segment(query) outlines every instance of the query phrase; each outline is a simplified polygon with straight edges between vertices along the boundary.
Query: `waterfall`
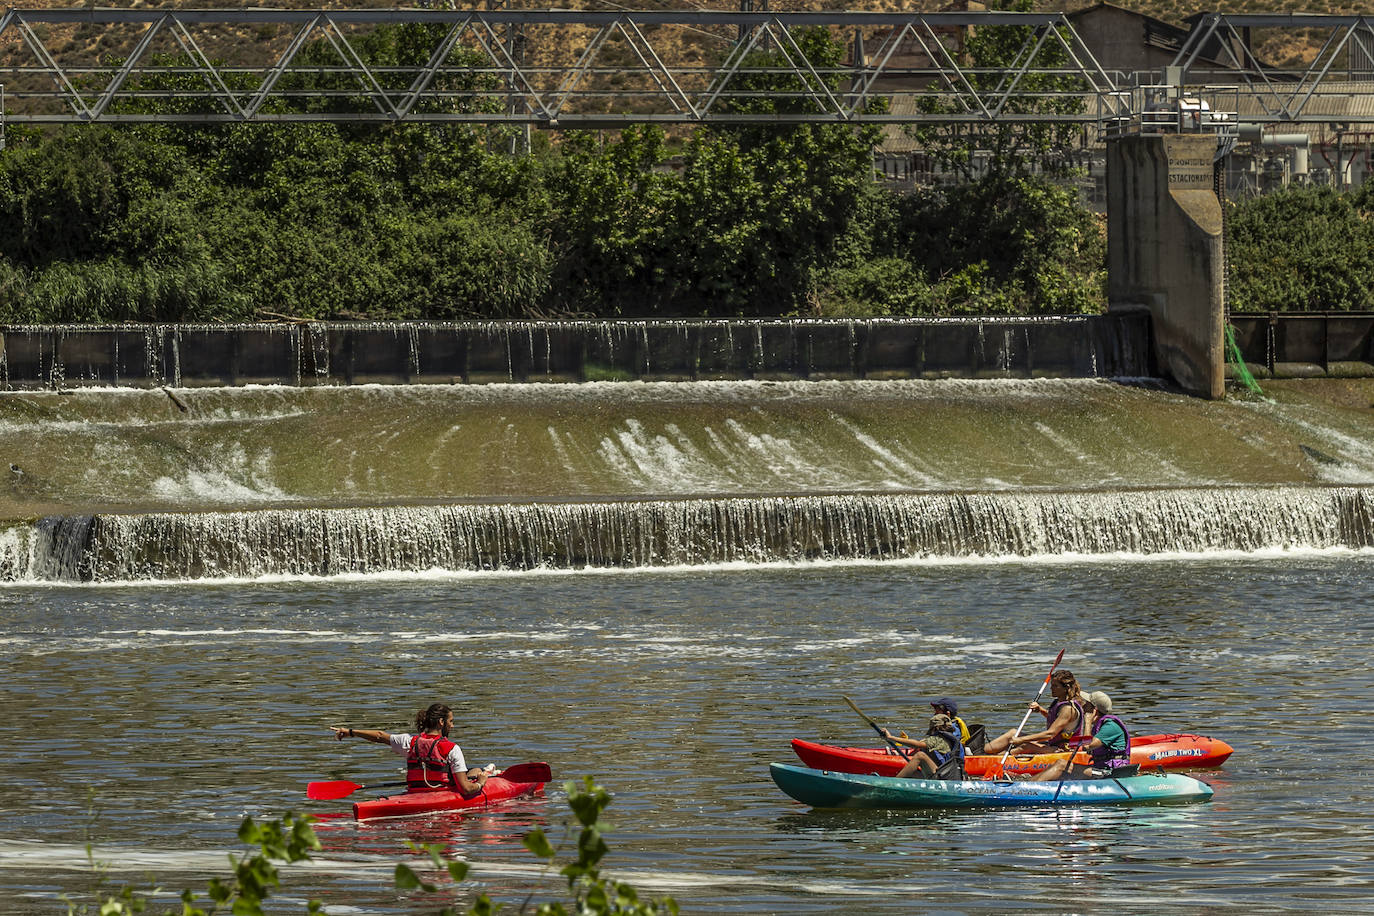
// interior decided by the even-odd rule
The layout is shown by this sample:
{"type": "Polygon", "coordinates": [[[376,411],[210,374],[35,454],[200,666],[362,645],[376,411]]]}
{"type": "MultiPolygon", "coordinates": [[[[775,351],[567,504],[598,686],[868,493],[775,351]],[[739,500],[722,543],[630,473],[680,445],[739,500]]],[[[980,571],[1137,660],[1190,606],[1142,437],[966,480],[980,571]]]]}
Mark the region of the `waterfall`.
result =
{"type": "Polygon", "coordinates": [[[442,570],[527,570],[537,568],[615,568],[860,559],[1016,557],[1374,546],[1374,489],[1358,487],[1277,487],[1273,488],[1190,488],[1104,492],[1016,492],[803,496],[490,505],[458,505],[75,516],[43,519],[27,533],[0,532],[0,577],[9,580],[164,580],[442,570]]]}

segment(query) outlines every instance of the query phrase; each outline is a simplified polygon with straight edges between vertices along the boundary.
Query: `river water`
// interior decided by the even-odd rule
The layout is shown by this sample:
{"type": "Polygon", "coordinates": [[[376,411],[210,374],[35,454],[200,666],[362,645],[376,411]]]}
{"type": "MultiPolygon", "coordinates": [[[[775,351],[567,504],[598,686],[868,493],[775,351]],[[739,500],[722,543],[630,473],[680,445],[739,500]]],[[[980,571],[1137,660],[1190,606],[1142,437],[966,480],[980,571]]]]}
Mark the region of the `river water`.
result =
{"type": "Polygon", "coordinates": [[[317,826],[325,848],[308,866],[286,867],[274,912],[298,912],[314,897],[335,913],[421,913],[486,892],[507,903],[557,897],[563,883],[521,848],[519,835],[541,825],[557,840],[568,817],[561,781],[591,774],[613,792],[607,870],[653,896],[673,895],[687,912],[1002,912],[1012,907],[1047,912],[1363,910],[1374,897],[1367,749],[1374,734],[1366,708],[1374,683],[1366,658],[1374,552],[1332,548],[1255,553],[814,563],[586,572],[450,573],[131,585],[9,584],[1,592],[5,755],[0,760],[0,888],[6,913],[59,913],[63,894],[82,900],[97,887],[86,844],[110,886],[154,880],[170,892],[226,874],[240,818],[344,812],[346,803],[305,800],[309,779],[385,780],[399,775],[398,760],[376,745],[330,741],[329,723],[405,730],[415,709],[439,699],[458,706],[459,738],[472,762],[550,761],[557,777],[545,795],[474,814],[363,824],[328,817],[317,826]],[[1237,749],[1224,769],[1196,772],[1217,789],[1212,802],[1180,806],[966,812],[817,812],[791,802],[770,783],[767,762],[789,760],[791,736],[867,744],[873,736],[840,697],[891,724],[918,730],[935,695],[960,698],[966,718],[996,729],[1014,726],[1059,649],[1087,689],[1106,689],[1136,733],[1180,730],[1221,736],[1237,749]],[[433,842],[474,864],[473,880],[431,898],[390,889],[395,861],[416,859],[412,842],[433,842]]]}

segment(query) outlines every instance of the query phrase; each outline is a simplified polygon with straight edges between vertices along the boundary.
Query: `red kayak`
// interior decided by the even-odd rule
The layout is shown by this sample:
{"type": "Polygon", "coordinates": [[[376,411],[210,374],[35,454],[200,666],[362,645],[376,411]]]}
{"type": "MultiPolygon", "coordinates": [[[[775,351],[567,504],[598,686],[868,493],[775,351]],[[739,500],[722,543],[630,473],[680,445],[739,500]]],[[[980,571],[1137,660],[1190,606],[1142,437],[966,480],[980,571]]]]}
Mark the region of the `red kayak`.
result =
{"type": "MultiPolygon", "coordinates": [[[[1162,734],[1132,737],[1130,760],[1143,769],[1175,769],[1220,766],[1234,751],[1225,741],[1204,736],[1187,734],[1162,734]]],[[[809,767],[843,773],[892,776],[901,769],[905,761],[889,748],[841,747],[794,739],[790,743],[800,759],[809,767]]],[[[1043,771],[1067,754],[1040,754],[1036,755],[1011,755],[1006,758],[1004,772],[1008,774],[1031,774],[1043,771]]],[[[965,760],[966,773],[974,778],[992,775],[998,771],[1001,755],[969,756],[965,760]]],[[[1075,762],[1087,764],[1089,759],[1085,752],[1079,752],[1075,762]]]]}
{"type": "Polygon", "coordinates": [[[411,791],[353,804],[353,817],[358,820],[388,817],[401,817],[472,808],[483,808],[496,803],[519,797],[535,794],[542,790],[544,783],[507,780],[502,775],[488,778],[481,792],[471,798],[450,790],[433,790],[411,791]]]}

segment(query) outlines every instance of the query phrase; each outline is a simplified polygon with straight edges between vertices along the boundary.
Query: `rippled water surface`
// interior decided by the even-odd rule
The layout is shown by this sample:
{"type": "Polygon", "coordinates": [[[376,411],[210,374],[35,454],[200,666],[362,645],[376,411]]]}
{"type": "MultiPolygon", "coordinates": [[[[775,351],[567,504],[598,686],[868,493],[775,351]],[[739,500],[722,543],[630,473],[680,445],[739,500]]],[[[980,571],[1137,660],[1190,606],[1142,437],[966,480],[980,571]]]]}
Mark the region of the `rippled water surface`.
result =
{"type": "MultiPolygon", "coordinates": [[[[0,592],[4,756],[0,760],[0,887],[6,913],[64,912],[59,896],[92,890],[86,843],[113,881],[199,888],[226,869],[241,816],[344,812],[346,803],[306,801],[308,780],[397,778],[399,761],[375,745],[329,741],[331,722],[404,731],[415,709],[437,699],[457,706],[461,744],[476,763],[548,759],[560,780],[590,773],[613,791],[610,869],[652,895],[674,895],[687,912],[997,912],[1012,906],[1047,912],[1150,912],[1181,903],[1193,911],[1360,910],[1374,895],[1374,866],[1367,855],[1370,727],[1370,553],[1332,553],[1083,563],[889,564],[608,574],[539,574],[133,587],[13,587],[0,592]],[[1137,733],[1180,730],[1221,736],[1237,748],[1224,770],[1197,773],[1217,788],[1213,802],[1187,806],[974,812],[815,812],[787,800],[768,780],[767,762],[789,760],[791,736],[867,744],[872,736],[840,699],[847,693],[874,717],[917,730],[934,695],[960,697],[968,720],[1011,728],[1058,651],[1088,689],[1106,689],[1137,733]]],[[[564,790],[553,784],[546,795],[474,814],[363,824],[327,818],[318,827],[325,849],[310,866],[286,868],[277,912],[300,911],[309,896],[346,913],[431,912],[484,890],[503,901],[557,895],[562,879],[541,872],[518,838],[536,825],[562,836],[564,790]],[[474,881],[433,900],[389,891],[393,866],[414,841],[437,842],[475,864],[474,881]]]]}

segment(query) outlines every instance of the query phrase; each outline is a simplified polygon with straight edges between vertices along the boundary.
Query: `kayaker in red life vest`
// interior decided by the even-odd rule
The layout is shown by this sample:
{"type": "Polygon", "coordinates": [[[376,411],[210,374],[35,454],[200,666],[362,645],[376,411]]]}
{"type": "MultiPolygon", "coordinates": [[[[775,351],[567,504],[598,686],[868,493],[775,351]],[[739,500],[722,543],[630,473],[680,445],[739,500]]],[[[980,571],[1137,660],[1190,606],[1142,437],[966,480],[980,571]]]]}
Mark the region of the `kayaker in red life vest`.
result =
{"type": "Polygon", "coordinates": [[[1084,696],[1090,714],[1092,739],[1080,744],[1078,749],[1087,751],[1091,759],[1089,765],[1074,763],[1069,770],[1071,757],[1066,757],[1033,777],[1038,781],[1061,780],[1067,768],[1069,778],[1106,778],[1119,768],[1130,766],[1130,737],[1125,723],[1112,713],[1112,700],[1105,692],[1095,691],[1084,696]]]}
{"type": "Polygon", "coordinates": [[[407,758],[407,783],[410,791],[423,791],[429,789],[454,789],[467,798],[480,793],[493,768],[467,767],[461,748],[448,738],[454,723],[452,710],[447,705],[436,703],[416,714],[415,724],[418,734],[413,736],[405,733],[391,734],[381,730],[331,726],[337,740],[353,737],[388,746],[396,753],[407,758]]]}
{"type": "Polygon", "coordinates": [[[1070,742],[1086,733],[1086,722],[1081,690],[1075,677],[1069,670],[1056,671],[1051,680],[1051,691],[1054,699],[1048,708],[1035,701],[1030,704],[1032,709],[1046,717],[1047,727],[1042,731],[1017,735],[1014,729],[984,744],[984,754],[1002,754],[1010,747],[1014,753],[1035,754],[1061,752],[1070,742]]]}

